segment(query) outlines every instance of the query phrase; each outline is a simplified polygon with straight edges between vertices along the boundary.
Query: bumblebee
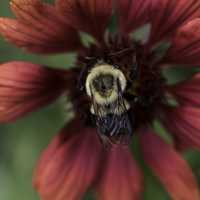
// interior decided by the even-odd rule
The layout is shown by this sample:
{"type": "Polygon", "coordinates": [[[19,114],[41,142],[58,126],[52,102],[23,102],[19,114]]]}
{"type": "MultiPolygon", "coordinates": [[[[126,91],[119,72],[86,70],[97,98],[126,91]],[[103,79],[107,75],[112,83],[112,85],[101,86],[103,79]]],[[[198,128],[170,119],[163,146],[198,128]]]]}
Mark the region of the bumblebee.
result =
{"type": "Polygon", "coordinates": [[[90,71],[87,76],[85,84],[86,91],[91,100],[91,106],[90,111],[93,117],[98,130],[99,135],[104,144],[113,143],[123,143],[127,144],[129,142],[132,135],[132,127],[129,115],[130,105],[123,95],[125,91],[127,85],[127,81],[122,71],[115,67],[111,65],[107,64],[96,64],[90,71]]]}

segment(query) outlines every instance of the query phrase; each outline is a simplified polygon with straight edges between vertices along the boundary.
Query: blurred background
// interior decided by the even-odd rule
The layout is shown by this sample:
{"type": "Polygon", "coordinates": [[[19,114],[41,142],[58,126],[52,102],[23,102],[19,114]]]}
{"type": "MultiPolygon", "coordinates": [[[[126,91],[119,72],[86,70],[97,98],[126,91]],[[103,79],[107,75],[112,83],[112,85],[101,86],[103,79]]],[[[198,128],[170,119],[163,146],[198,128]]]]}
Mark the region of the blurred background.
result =
{"type": "MultiPolygon", "coordinates": [[[[43,110],[32,114],[25,118],[15,123],[7,125],[0,125],[0,200],[39,200],[39,198],[32,186],[32,176],[35,165],[40,155],[41,151],[47,147],[47,145],[56,133],[62,128],[68,117],[63,108],[63,104],[62,99],[57,101],[54,105],[51,105],[43,110]]],[[[49,56],[41,56],[29,54],[9,44],[0,37],[0,61],[1,63],[13,60],[23,60],[53,66],[65,68],[70,67],[75,59],[75,55],[71,54],[67,55],[49,56]]],[[[169,200],[169,197],[157,179],[146,166],[142,166],[145,173],[145,185],[144,200],[169,200]]],[[[195,174],[200,182],[200,152],[189,151],[184,156],[189,162],[193,169],[195,174]]],[[[186,76],[192,72],[180,71],[179,68],[169,71],[168,73],[172,81],[179,79],[181,77],[186,76]]],[[[0,12],[0,16],[13,16],[9,9],[9,0],[1,0],[0,12]]],[[[90,200],[94,199],[92,193],[88,193],[83,200],[90,200]]],[[[156,129],[159,129],[160,133],[164,134],[162,129],[158,124],[156,129]]],[[[140,160],[139,156],[136,157],[140,160]]]]}

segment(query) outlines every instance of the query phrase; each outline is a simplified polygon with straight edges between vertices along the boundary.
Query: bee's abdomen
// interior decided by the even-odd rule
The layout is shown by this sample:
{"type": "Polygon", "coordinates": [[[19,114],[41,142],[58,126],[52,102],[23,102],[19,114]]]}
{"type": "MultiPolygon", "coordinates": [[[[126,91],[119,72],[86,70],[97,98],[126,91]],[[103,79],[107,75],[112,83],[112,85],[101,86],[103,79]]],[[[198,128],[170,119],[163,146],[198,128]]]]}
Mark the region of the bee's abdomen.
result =
{"type": "Polygon", "coordinates": [[[102,137],[100,136],[106,137],[113,143],[126,143],[126,144],[130,142],[130,139],[133,133],[132,123],[132,119],[131,121],[127,112],[126,112],[120,115],[113,114],[109,114],[104,117],[98,118],[97,117],[96,122],[98,129],[100,137],[102,137]]]}

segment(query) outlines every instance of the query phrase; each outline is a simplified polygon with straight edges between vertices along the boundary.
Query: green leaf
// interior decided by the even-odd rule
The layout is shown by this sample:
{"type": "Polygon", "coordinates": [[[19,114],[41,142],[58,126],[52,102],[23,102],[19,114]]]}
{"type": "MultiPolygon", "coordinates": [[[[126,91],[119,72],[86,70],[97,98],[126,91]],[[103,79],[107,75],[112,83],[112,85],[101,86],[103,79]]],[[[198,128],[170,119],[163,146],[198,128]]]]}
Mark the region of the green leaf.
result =
{"type": "Polygon", "coordinates": [[[130,37],[135,41],[141,42],[142,43],[146,43],[148,40],[150,36],[151,30],[151,24],[145,24],[145,25],[139,28],[135,31],[130,34],[130,37]]]}

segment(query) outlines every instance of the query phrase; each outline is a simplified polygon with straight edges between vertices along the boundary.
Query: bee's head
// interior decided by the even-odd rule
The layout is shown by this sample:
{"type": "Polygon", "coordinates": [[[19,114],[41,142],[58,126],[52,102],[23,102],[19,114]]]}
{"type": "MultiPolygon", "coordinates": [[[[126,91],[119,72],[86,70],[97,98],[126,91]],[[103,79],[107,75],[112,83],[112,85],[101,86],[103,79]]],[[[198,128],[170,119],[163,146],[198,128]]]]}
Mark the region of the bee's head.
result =
{"type": "Polygon", "coordinates": [[[94,67],[90,72],[87,77],[86,82],[86,89],[88,96],[93,97],[97,103],[102,104],[108,104],[113,102],[117,99],[119,91],[124,91],[126,87],[126,79],[123,73],[118,69],[117,69],[111,65],[106,64],[102,64],[94,67]]]}
{"type": "Polygon", "coordinates": [[[93,80],[91,84],[92,84],[96,91],[97,92],[103,96],[107,97],[111,95],[110,94],[114,88],[115,80],[112,74],[99,74],[99,76],[98,76],[93,80]]]}

